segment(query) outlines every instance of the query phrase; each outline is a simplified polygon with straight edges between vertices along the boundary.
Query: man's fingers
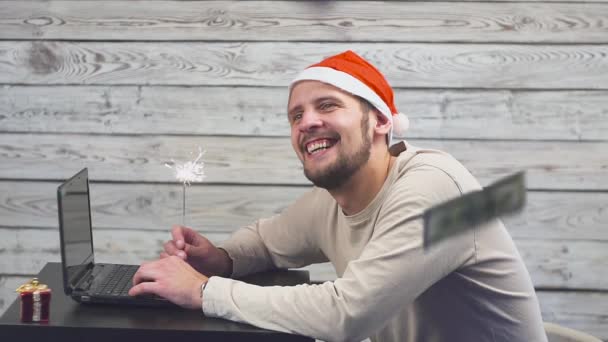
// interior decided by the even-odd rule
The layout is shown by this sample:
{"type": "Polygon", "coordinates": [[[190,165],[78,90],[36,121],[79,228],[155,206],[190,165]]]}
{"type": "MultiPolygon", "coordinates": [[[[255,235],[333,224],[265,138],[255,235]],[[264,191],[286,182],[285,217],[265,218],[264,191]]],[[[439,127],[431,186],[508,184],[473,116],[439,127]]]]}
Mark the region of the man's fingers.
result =
{"type": "Polygon", "coordinates": [[[140,274],[141,266],[140,268],[133,276],[132,281],[133,285],[136,285],[142,282],[142,278],[143,280],[141,273],[140,274]]]}
{"type": "Polygon", "coordinates": [[[153,281],[157,278],[156,274],[156,270],[155,263],[148,263],[144,262],[136,272],[133,276],[133,284],[136,285],[148,281],[153,281]]]}
{"type": "Polygon", "coordinates": [[[201,236],[196,231],[192,229],[187,227],[183,227],[182,232],[185,243],[197,245],[199,240],[201,236]]]}
{"type": "Polygon", "coordinates": [[[129,296],[137,296],[149,294],[153,294],[165,298],[175,304],[192,309],[200,309],[201,306],[200,289],[201,284],[209,279],[206,276],[197,272],[187,263],[182,260],[177,256],[169,256],[152,262],[143,263],[133,277],[133,286],[129,291],[129,296]]]}
{"type": "Polygon", "coordinates": [[[184,260],[186,260],[186,252],[183,251],[184,248],[178,248],[175,243],[175,241],[167,241],[163,246],[164,250],[165,251],[161,253],[161,258],[164,258],[163,253],[168,256],[175,255],[179,257],[184,260]]]}
{"type": "Polygon", "coordinates": [[[187,228],[180,225],[173,225],[172,228],[171,232],[173,240],[177,249],[183,249],[185,244],[185,236],[184,230],[187,228]]]}
{"type": "Polygon", "coordinates": [[[135,296],[147,294],[152,294],[159,295],[160,297],[158,283],[154,282],[143,282],[134,286],[129,290],[128,294],[131,296],[135,296]]]}
{"type": "Polygon", "coordinates": [[[179,257],[183,260],[187,259],[187,253],[180,249],[176,248],[176,247],[173,241],[169,241],[164,244],[164,250],[165,251],[161,252],[161,259],[170,256],[174,255],[179,257]]]}
{"type": "MultiPolygon", "coordinates": [[[[200,248],[196,248],[193,246],[189,244],[187,244],[184,248],[183,250],[184,256],[188,255],[198,257],[202,257],[206,255],[207,249],[200,248]]],[[[186,257],[182,259],[186,260],[186,257]]],[[[181,257],[179,254],[177,255],[181,257]]]]}
{"type": "Polygon", "coordinates": [[[167,241],[163,246],[165,254],[166,253],[169,255],[175,255],[182,249],[178,248],[175,244],[175,241],[171,240],[172,241],[167,241]]]}

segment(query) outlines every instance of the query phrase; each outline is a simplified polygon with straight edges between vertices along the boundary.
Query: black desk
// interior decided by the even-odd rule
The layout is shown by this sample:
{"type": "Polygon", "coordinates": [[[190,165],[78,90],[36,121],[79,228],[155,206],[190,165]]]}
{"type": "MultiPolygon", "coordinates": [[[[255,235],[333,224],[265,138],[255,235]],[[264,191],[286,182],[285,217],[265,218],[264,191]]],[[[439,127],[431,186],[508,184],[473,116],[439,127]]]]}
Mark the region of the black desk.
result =
{"type": "MultiPolygon", "coordinates": [[[[52,290],[50,323],[46,324],[20,322],[20,299],[15,300],[0,319],[0,335],[2,341],[101,341],[105,342],[134,341],[160,341],[164,342],[179,341],[310,341],[314,339],[256,328],[252,326],[219,319],[203,317],[202,311],[188,310],[177,308],[152,308],[78,304],[63,293],[61,266],[59,263],[47,263],[38,276],[41,282],[48,284],[52,290]]],[[[293,285],[310,282],[308,271],[282,271],[253,275],[242,280],[259,285],[293,285]]]]}

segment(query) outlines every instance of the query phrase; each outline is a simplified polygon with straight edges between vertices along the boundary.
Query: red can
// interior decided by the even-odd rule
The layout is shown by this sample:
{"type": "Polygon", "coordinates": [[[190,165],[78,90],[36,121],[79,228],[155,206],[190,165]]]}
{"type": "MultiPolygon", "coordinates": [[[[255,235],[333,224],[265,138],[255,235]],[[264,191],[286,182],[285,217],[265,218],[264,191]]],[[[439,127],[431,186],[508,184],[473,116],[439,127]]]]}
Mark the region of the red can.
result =
{"type": "Polygon", "coordinates": [[[21,303],[21,322],[35,322],[48,323],[50,316],[50,311],[51,289],[45,284],[40,284],[37,278],[33,278],[31,281],[20,286],[16,291],[20,293],[21,303]]]}

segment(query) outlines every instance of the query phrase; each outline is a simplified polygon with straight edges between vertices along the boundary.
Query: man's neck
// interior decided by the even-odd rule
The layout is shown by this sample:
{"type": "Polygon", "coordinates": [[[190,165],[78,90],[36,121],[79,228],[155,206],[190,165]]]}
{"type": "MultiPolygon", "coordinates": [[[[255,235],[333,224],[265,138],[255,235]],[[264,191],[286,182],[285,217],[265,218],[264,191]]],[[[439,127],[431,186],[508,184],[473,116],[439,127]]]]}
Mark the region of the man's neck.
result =
{"type": "Polygon", "coordinates": [[[332,196],[337,202],[343,211],[345,215],[353,215],[365,209],[381,189],[388,176],[396,158],[387,153],[375,155],[373,153],[366,164],[359,170],[340,188],[329,191],[332,196]]]}

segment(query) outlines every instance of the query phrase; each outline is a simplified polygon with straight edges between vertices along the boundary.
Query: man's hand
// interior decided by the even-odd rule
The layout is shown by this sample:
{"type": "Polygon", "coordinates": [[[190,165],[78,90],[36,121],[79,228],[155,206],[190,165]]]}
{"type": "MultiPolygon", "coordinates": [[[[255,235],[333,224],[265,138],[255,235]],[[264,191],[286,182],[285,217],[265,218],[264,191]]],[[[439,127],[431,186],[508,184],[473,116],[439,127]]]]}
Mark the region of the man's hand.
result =
{"type": "Polygon", "coordinates": [[[206,274],[210,276],[216,275],[225,277],[229,277],[232,273],[232,261],[225,250],[218,248],[207,239],[192,229],[184,226],[174,225],[172,228],[172,240],[168,241],[164,244],[164,251],[160,254],[161,260],[170,256],[176,256],[186,261],[199,272],[206,274]]]}
{"type": "Polygon", "coordinates": [[[154,294],[167,299],[173,303],[185,308],[194,309],[201,309],[202,305],[201,290],[201,285],[209,280],[205,275],[199,273],[195,270],[183,260],[175,256],[171,256],[156,261],[143,263],[133,277],[133,282],[134,286],[129,290],[129,295],[134,296],[148,294],[154,294]]]}

